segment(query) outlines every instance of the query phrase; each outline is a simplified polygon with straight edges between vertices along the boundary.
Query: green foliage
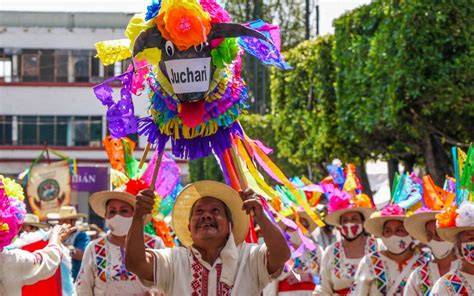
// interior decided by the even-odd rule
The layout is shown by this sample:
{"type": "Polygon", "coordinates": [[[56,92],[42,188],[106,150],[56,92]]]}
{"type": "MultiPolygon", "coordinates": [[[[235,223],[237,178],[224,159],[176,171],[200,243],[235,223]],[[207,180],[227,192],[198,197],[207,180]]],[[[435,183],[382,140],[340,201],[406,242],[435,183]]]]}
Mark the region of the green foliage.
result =
{"type": "Polygon", "coordinates": [[[288,160],[290,164],[303,170],[308,175],[316,175],[320,177],[326,174],[322,164],[336,157],[346,160],[357,161],[358,152],[357,146],[349,142],[345,142],[336,134],[338,123],[338,118],[336,112],[336,98],[334,86],[335,80],[335,66],[332,58],[334,42],[334,37],[330,35],[321,37],[314,41],[305,41],[285,54],[287,61],[293,66],[295,70],[284,72],[275,70],[272,75],[272,111],[278,156],[288,160]]]}
{"type": "Polygon", "coordinates": [[[310,42],[304,42],[286,53],[287,60],[295,69],[289,72],[273,71],[272,76],[272,110],[276,145],[279,157],[288,159],[291,164],[299,168],[307,166],[318,171],[318,164],[328,161],[334,157],[359,162],[371,158],[396,159],[409,162],[423,162],[438,183],[450,169],[448,150],[450,145],[470,143],[474,137],[474,41],[474,7],[471,0],[441,1],[376,0],[369,4],[349,12],[335,21],[335,35],[322,37],[310,42]]]}
{"type": "Polygon", "coordinates": [[[194,160],[189,161],[189,174],[190,182],[194,182],[202,180],[213,180],[222,182],[224,181],[222,173],[215,157],[212,154],[211,156],[194,160]]]}
{"type": "Polygon", "coordinates": [[[473,4],[470,0],[450,1],[411,1],[379,0],[348,13],[335,21],[336,33],[336,45],[334,51],[337,73],[337,112],[340,122],[338,132],[346,141],[356,141],[366,148],[368,155],[400,159],[413,157],[424,160],[429,171],[436,175],[436,170],[444,170],[440,176],[450,171],[447,154],[450,145],[472,141],[474,120],[473,88],[474,42],[473,4]]]}

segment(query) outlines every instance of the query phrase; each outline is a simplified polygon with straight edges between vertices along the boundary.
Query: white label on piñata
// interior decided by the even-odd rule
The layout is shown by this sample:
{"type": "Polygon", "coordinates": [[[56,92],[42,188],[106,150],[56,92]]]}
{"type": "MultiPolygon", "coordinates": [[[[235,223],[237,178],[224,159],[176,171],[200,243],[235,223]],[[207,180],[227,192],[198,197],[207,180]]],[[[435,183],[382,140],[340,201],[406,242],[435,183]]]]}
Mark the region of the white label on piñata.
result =
{"type": "Polygon", "coordinates": [[[169,79],[175,93],[180,94],[196,92],[205,92],[209,90],[211,58],[182,59],[165,61],[166,68],[169,79]]]}

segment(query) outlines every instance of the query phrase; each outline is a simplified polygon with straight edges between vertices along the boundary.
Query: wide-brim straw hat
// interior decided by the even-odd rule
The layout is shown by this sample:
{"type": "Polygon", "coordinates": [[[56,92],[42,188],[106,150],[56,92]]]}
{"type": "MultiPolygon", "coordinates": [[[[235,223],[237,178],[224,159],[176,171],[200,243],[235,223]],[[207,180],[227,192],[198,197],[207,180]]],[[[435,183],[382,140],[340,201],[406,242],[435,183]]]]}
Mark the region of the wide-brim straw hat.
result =
{"type": "Polygon", "coordinates": [[[39,217],[36,215],[31,213],[27,213],[25,216],[25,218],[23,224],[39,228],[45,228],[43,229],[49,228],[49,225],[45,224],[46,223],[41,223],[39,217]]]}
{"type": "Polygon", "coordinates": [[[85,218],[86,216],[85,214],[81,213],[77,213],[77,209],[73,206],[61,206],[58,212],[48,213],[47,215],[47,219],[57,220],[68,219],[72,219],[85,218]]]}
{"type": "MultiPolygon", "coordinates": [[[[107,202],[111,200],[119,200],[130,204],[135,211],[136,201],[136,197],[128,192],[120,191],[100,191],[102,192],[97,192],[91,195],[89,199],[89,203],[91,207],[97,215],[105,219],[107,202]]],[[[146,224],[151,221],[151,215],[146,215],[144,223],[146,224]]]]}
{"type": "Polygon", "coordinates": [[[374,208],[356,207],[352,208],[348,208],[335,211],[327,214],[325,218],[324,222],[331,225],[339,227],[341,226],[340,221],[341,216],[346,213],[355,212],[357,212],[363,215],[365,221],[367,221],[370,217],[370,216],[375,210],[374,208]]]}
{"type": "Polygon", "coordinates": [[[389,215],[383,216],[382,217],[381,212],[377,211],[377,212],[372,213],[369,219],[365,221],[364,226],[365,230],[371,234],[378,238],[382,238],[383,236],[383,227],[386,222],[392,220],[397,220],[402,222],[403,223],[407,216],[403,215],[389,215]]]}
{"type": "Polygon", "coordinates": [[[441,211],[424,211],[426,212],[415,213],[404,220],[404,226],[407,231],[414,239],[420,241],[421,243],[428,244],[428,238],[426,232],[426,223],[427,223],[436,219],[435,216],[441,211]]]}
{"type": "Polygon", "coordinates": [[[242,210],[243,202],[239,194],[233,189],[227,185],[216,181],[206,180],[193,183],[186,186],[177,197],[172,210],[172,227],[176,235],[182,244],[187,247],[191,246],[193,242],[190,231],[188,228],[190,218],[191,210],[196,201],[204,197],[211,197],[222,201],[229,209],[232,215],[233,224],[232,228],[235,244],[238,245],[244,241],[249,229],[249,218],[244,210],[242,210]]]}
{"type": "Polygon", "coordinates": [[[437,232],[440,237],[444,240],[455,244],[457,241],[457,236],[462,232],[467,231],[474,230],[474,226],[468,226],[466,227],[455,227],[437,228],[437,232]]]}
{"type": "MultiPolygon", "coordinates": [[[[316,229],[317,225],[314,221],[309,215],[303,208],[299,208],[297,211],[300,218],[303,218],[307,221],[309,226],[307,230],[308,230],[309,233],[311,233],[316,229]]],[[[285,217],[289,219],[293,219],[294,217],[294,213],[291,211],[286,214],[285,217]]],[[[281,221],[279,224],[282,229],[284,229],[285,226],[284,225],[281,221]]]]}

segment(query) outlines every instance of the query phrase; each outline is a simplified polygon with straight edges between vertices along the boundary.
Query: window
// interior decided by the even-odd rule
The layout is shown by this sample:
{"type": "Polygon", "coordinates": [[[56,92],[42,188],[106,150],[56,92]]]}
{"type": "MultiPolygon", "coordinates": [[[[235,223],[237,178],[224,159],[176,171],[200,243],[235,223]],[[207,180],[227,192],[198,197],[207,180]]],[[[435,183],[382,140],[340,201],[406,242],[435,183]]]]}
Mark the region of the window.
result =
{"type": "Polygon", "coordinates": [[[22,49],[0,48],[0,83],[21,82],[73,82],[100,83],[105,79],[113,77],[120,74],[125,71],[130,63],[130,59],[118,62],[112,65],[106,66],[101,65],[99,59],[95,57],[95,50],[39,49],[22,49]]]}
{"type": "MultiPolygon", "coordinates": [[[[102,116],[18,116],[18,145],[43,145],[47,144],[53,146],[65,146],[72,145],[77,146],[100,147],[102,136],[102,116]],[[70,136],[71,141],[67,142],[70,136]]],[[[10,124],[4,127],[0,124],[0,140],[3,137],[10,139],[10,143],[12,138],[11,131],[11,118],[10,124]]]]}
{"type": "Polygon", "coordinates": [[[12,122],[13,118],[12,116],[8,116],[0,115],[0,145],[11,145],[12,143],[12,122]]]}
{"type": "Polygon", "coordinates": [[[102,138],[102,116],[74,116],[74,146],[85,146],[100,147],[102,144],[101,140],[102,138]]]}

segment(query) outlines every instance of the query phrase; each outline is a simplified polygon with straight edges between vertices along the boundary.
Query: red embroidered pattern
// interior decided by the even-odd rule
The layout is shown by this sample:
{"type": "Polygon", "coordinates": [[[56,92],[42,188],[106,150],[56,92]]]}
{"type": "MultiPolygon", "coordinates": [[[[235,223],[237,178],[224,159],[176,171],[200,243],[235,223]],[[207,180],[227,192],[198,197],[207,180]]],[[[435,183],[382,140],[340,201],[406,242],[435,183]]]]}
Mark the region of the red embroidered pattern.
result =
{"type": "MultiPolygon", "coordinates": [[[[209,272],[194,256],[194,260],[191,266],[192,272],[193,272],[191,284],[192,294],[190,295],[195,296],[208,295],[209,276],[209,272]]],[[[230,296],[232,291],[232,287],[220,281],[222,270],[222,264],[217,264],[216,267],[217,276],[216,283],[217,281],[216,294],[218,296],[230,296]]]]}

